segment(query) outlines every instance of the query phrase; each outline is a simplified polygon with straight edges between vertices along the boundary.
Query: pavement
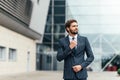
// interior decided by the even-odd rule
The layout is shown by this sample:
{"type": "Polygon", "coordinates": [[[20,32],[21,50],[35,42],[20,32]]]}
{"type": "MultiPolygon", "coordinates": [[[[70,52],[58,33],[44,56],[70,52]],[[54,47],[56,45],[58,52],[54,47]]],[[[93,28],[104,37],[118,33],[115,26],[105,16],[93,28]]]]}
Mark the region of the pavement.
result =
{"type": "MultiPolygon", "coordinates": [[[[0,75],[0,80],[63,80],[62,77],[63,73],[62,75],[62,71],[35,71],[33,72],[29,72],[16,74],[2,75],[0,75]]],[[[118,76],[117,72],[88,72],[88,77],[89,75],[88,80],[120,80],[120,76],[118,76]]]]}

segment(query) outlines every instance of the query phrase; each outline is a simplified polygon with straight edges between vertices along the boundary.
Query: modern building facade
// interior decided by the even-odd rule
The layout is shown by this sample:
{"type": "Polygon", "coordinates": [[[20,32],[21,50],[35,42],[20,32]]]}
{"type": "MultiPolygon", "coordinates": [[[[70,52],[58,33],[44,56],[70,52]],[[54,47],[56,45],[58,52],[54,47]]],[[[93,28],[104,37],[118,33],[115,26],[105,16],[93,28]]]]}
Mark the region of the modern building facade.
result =
{"type": "Polygon", "coordinates": [[[0,74],[6,74],[17,73],[31,71],[35,71],[36,69],[36,40],[40,40],[42,38],[41,33],[41,32],[36,29],[36,27],[39,29],[40,26],[38,26],[37,25],[33,20],[37,19],[32,17],[37,13],[35,12],[36,6],[39,6],[39,1],[35,0],[34,1],[30,0],[1,0],[0,3],[0,72],[1,72],[0,74]]]}
{"type": "Polygon", "coordinates": [[[58,70],[56,69],[60,66],[57,67],[56,55],[57,47],[58,49],[57,43],[59,38],[60,40],[60,38],[65,36],[65,29],[64,25],[65,21],[65,14],[66,16],[65,10],[66,0],[50,0],[48,14],[47,12],[47,17],[45,26],[44,35],[42,42],[42,44],[37,44],[37,69],[40,70],[58,70]]]}
{"type": "MultiPolygon", "coordinates": [[[[93,50],[95,56],[95,60],[94,61],[89,67],[94,71],[103,71],[109,65],[107,64],[111,64],[115,66],[120,64],[115,58],[120,54],[119,41],[120,38],[118,37],[120,34],[119,28],[120,24],[119,20],[120,14],[119,7],[120,9],[120,1],[118,0],[110,0],[112,1],[106,0],[63,0],[50,0],[48,6],[49,7],[46,20],[43,37],[42,40],[42,44],[40,43],[37,44],[37,70],[62,70],[63,65],[63,61],[62,63],[58,63],[55,58],[57,48],[57,43],[58,39],[65,36],[65,31],[64,24],[65,20],[71,19],[75,19],[78,21],[79,27],[79,34],[82,35],[87,36],[89,40],[93,50]],[[104,61],[110,58],[110,60],[106,63],[104,64],[104,61]],[[109,57],[113,56],[112,57],[112,58],[109,57]]],[[[118,65],[117,68],[119,68],[118,65]]]]}
{"type": "Polygon", "coordinates": [[[79,26],[79,31],[80,35],[84,35],[88,37],[89,40],[93,50],[95,56],[95,60],[94,61],[89,67],[93,68],[93,71],[98,71],[103,70],[108,66],[106,62],[103,61],[110,59],[109,65],[111,63],[120,66],[120,64],[117,60],[119,59],[118,55],[120,50],[119,45],[120,44],[119,39],[120,32],[119,29],[120,24],[119,19],[120,15],[119,8],[120,1],[118,0],[110,0],[112,1],[104,0],[90,0],[92,1],[84,0],[32,0],[1,0],[0,3],[0,41],[0,70],[1,74],[17,73],[30,71],[41,70],[62,70],[63,68],[63,62],[60,63],[56,61],[56,53],[58,46],[57,47],[58,42],[58,38],[65,37],[66,34],[64,26],[65,20],[71,19],[75,19],[78,20],[79,26]],[[118,59],[114,59],[117,57],[118,59]],[[110,60],[113,59],[113,61],[110,60]]]}
{"type": "Polygon", "coordinates": [[[60,38],[65,36],[65,31],[64,24],[65,20],[71,19],[75,19],[78,21],[79,27],[79,34],[82,35],[87,36],[89,40],[93,50],[95,56],[95,60],[94,61],[89,67],[91,67],[93,71],[98,71],[105,70],[103,69],[107,66],[101,64],[105,63],[102,61],[104,60],[115,54],[116,55],[112,57],[115,58],[118,53],[119,55],[119,37],[118,39],[119,34],[119,30],[117,29],[119,25],[119,20],[117,20],[119,16],[119,9],[118,11],[119,5],[119,1],[117,0],[106,1],[102,0],[90,0],[92,1],[86,0],[50,0],[48,14],[47,13],[47,18],[45,26],[45,28],[42,40],[42,44],[40,43],[37,44],[37,70],[62,70],[63,64],[63,62],[58,64],[58,63],[55,58],[57,48],[57,40],[60,38]],[[95,68],[93,67],[96,66],[95,68]],[[112,12],[111,10],[112,8],[112,12]],[[114,27],[115,25],[115,29],[114,27]]]}
{"type": "MultiPolygon", "coordinates": [[[[120,5],[120,1],[118,0],[66,0],[66,19],[70,19],[73,18],[77,20],[78,20],[79,24],[79,32],[82,36],[83,35],[87,36],[90,42],[95,56],[95,60],[94,61],[91,65],[92,69],[95,71],[99,71],[103,70],[110,64],[112,64],[112,66],[117,66],[115,64],[120,65],[120,63],[116,60],[115,59],[117,55],[120,55],[120,45],[119,47],[120,42],[119,40],[120,38],[117,36],[120,36],[120,28],[119,30],[120,22],[120,10],[119,12],[120,5]],[[109,62],[105,64],[107,65],[102,66],[107,59],[108,61],[109,62]],[[115,63],[113,65],[111,62],[113,62],[115,63]],[[112,55],[112,59],[111,57],[112,55]]],[[[117,68],[119,68],[118,65],[117,68]]]]}

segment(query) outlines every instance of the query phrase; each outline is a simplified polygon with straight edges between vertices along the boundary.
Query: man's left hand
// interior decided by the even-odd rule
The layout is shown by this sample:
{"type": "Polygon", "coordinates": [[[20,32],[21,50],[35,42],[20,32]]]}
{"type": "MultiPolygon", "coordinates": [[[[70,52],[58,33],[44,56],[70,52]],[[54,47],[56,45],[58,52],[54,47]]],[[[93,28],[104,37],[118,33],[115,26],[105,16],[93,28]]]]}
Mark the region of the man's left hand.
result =
{"type": "Polygon", "coordinates": [[[72,67],[75,72],[79,72],[82,68],[82,66],[80,65],[76,65],[72,67]]]}

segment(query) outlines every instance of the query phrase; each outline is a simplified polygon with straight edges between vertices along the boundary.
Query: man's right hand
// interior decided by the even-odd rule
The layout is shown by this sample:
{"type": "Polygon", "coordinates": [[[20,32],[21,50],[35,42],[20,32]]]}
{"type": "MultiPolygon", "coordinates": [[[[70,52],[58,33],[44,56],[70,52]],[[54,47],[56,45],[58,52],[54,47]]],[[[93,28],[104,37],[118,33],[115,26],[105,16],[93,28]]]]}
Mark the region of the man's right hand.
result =
{"type": "Polygon", "coordinates": [[[70,48],[73,49],[76,45],[77,47],[77,42],[73,40],[70,42],[70,48]]]}

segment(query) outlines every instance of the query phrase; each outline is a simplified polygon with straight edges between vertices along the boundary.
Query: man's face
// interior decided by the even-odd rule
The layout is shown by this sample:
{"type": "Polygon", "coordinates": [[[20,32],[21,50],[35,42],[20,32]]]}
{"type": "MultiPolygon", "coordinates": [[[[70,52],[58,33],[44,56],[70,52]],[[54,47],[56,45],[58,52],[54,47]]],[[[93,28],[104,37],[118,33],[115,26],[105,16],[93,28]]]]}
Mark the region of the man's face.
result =
{"type": "Polygon", "coordinates": [[[74,23],[71,23],[70,27],[66,29],[68,30],[70,34],[77,34],[78,32],[78,24],[76,22],[72,22],[74,23]]]}

